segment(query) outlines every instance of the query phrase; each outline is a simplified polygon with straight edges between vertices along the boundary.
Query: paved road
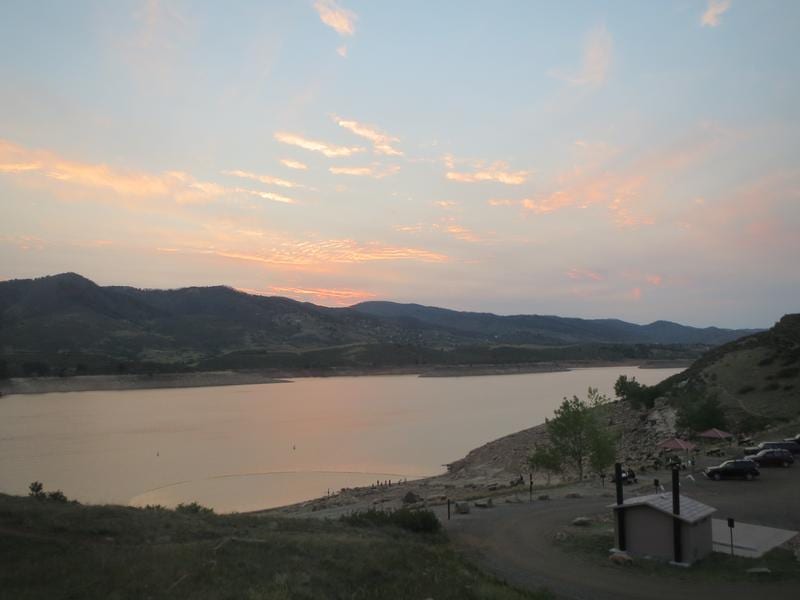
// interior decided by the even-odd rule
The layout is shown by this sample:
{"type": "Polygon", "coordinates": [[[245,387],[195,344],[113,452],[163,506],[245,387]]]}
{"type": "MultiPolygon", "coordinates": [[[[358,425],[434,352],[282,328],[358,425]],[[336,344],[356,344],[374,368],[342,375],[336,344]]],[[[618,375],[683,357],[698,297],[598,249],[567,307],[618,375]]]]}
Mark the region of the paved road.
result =
{"type": "MultiPolygon", "coordinates": [[[[798,595],[798,583],[740,583],[694,582],[688,577],[653,577],[609,564],[588,561],[574,554],[564,552],[552,543],[554,533],[568,525],[575,516],[602,513],[614,500],[610,498],[588,497],[577,499],[557,499],[526,504],[501,504],[489,510],[474,509],[470,515],[459,515],[446,523],[451,538],[471,559],[493,574],[517,586],[529,589],[548,588],[563,598],[595,600],[666,600],[723,597],[730,600],[749,600],[771,594],[784,599],[798,595]]],[[[732,516],[743,521],[800,531],[800,466],[787,470],[765,470],[762,482],[710,482],[699,476],[695,482],[684,480],[683,493],[719,508],[718,517],[732,516]]]]}

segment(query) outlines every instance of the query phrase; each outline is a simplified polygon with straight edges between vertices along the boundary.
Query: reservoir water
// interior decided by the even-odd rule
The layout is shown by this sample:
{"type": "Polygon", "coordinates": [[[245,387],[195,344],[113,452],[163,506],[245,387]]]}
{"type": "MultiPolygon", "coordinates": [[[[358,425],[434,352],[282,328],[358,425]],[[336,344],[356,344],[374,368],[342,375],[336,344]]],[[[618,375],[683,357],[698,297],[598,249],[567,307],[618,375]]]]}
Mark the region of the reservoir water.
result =
{"type": "Polygon", "coordinates": [[[195,501],[221,512],[256,510],[301,501],[346,487],[368,485],[380,480],[421,477],[445,472],[444,464],[459,459],[472,449],[494,439],[543,422],[566,396],[584,396],[589,385],[613,397],[613,385],[619,375],[635,376],[641,383],[654,384],[680,369],[639,369],[635,367],[603,367],[553,373],[443,378],[422,378],[406,375],[298,379],[289,383],[197,388],[14,395],[0,398],[0,493],[26,494],[29,482],[42,481],[46,490],[61,489],[69,498],[91,503],[150,504],[167,505],[195,501]]]}

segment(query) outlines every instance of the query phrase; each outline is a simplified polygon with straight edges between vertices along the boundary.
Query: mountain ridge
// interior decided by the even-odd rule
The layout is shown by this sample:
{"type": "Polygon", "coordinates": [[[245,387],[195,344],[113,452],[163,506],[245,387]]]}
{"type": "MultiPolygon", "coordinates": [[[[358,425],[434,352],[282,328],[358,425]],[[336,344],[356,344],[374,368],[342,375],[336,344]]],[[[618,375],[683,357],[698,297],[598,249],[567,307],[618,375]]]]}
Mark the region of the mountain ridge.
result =
{"type": "Polygon", "coordinates": [[[687,349],[672,346],[715,346],[751,333],[755,330],[700,329],[660,320],[643,326],[616,319],[585,319],[547,315],[497,315],[389,302],[364,302],[349,307],[329,308],[278,296],[252,295],[227,286],[189,287],[168,290],[100,285],[74,272],[33,279],[0,281],[0,359],[12,365],[12,373],[37,374],[36,363],[71,365],[63,368],[95,372],[123,371],[136,364],[138,370],[345,366],[379,366],[419,364],[507,364],[576,358],[594,360],[686,358],[687,349]]]}

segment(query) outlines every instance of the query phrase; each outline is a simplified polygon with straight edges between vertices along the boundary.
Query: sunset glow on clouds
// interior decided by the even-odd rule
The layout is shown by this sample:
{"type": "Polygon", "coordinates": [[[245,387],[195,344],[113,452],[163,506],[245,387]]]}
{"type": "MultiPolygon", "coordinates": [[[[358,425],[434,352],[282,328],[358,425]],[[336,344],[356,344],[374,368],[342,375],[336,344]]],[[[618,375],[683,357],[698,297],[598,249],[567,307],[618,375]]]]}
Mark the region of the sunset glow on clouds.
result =
{"type": "Polygon", "coordinates": [[[548,6],[519,1],[485,9],[469,0],[454,11],[448,3],[333,0],[241,6],[133,2],[129,4],[51,3],[45,20],[40,7],[17,2],[0,19],[0,255],[3,277],[29,277],[73,270],[104,284],[168,287],[217,284],[338,306],[374,298],[484,311],[620,318],[640,322],[667,319],[705,326],[768,326],[785,312],[798,311],[800,239],[800,58],[795,48],[800,2],[777,0],[768,6],[735,0],[701,0],[685,5],[642,2],[548,6]]]}

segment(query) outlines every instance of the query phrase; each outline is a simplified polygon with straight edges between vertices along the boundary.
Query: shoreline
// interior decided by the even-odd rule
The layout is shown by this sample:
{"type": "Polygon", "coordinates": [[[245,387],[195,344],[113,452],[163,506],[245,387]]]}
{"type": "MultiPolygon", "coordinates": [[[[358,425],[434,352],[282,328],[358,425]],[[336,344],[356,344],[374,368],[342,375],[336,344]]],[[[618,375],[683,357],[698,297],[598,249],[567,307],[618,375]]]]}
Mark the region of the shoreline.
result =
{"type": "Polygon", "coordinates": [[[308,378],[412,375],[427,378],[511,375],[564,372],[583,368],[628,367],[636,366],[643,369],[678,368],[689,366],[692,361],[574,361],[558,363],[530,363],[503,365],[439,365],[377,368],[357,368],[347,367],[323,369],[239,371],[211,371],[153,374],[84,375],[65,377],[38,377],[16,378],[0,381],[0,394],[5,395],[18,395],[97,391],[113,391],[230,386],[275,383],[290,383],[292,379],[308,378]]]}

